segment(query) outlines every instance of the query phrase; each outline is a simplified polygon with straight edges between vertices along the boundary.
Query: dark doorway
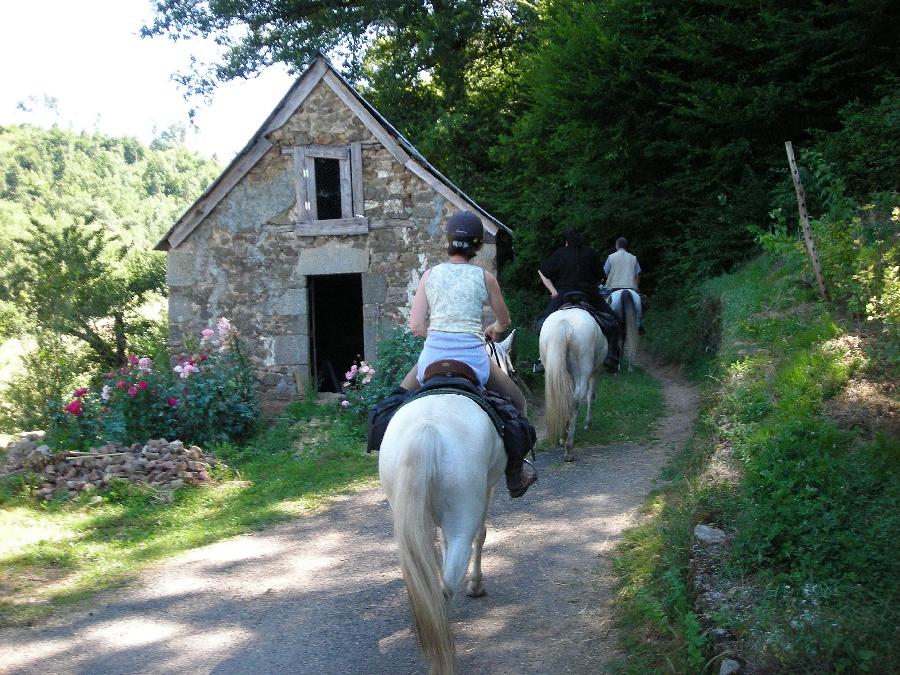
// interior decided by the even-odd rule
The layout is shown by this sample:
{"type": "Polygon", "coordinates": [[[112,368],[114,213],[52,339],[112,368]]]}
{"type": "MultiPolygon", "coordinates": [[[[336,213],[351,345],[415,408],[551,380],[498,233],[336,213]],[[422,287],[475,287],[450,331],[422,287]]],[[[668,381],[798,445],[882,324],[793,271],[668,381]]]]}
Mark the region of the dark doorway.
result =
{"type": "Polygon", "coordinates": [[[346,373],[353,362],[361,359],[364,351],[361,274],[332,275],[311,276],[308,280],[311,327],[310,332],[313,373],[319,392],[339,392],[346,373]]]}

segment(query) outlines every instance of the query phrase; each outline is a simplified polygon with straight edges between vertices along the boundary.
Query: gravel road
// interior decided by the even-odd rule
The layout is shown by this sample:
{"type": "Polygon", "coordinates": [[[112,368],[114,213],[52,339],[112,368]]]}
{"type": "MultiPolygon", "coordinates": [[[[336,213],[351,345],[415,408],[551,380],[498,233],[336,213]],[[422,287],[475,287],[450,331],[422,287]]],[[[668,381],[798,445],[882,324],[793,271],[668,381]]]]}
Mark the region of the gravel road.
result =
{"type": "MultiPolygon", "coordinates": [[[[389,507],[379,487],[336,499],[327,509],[260,532],[197,549],[148,569],[135,584],[97,597],[90,607],[71,611],[35,627],[0,630],[0,673],[99,673],[336,673],[425,673],[415,642],[391,533],[389,507]]],[[[523,499],[512,500],[499,488],[492,509],[484,555],[485,598],[458,597],[454,625],[461,674],[603,673],[619,654],[610,609],[615,579],[608,559],[623,530],[636,522],[640,504],[652,487],[669,453],[688,440],[698,406],[695,390],[659,369],[650,368],[663,384],[667,408],[655,441],[645,445],[624,444],[585,449],[576,447],[576,463],[562,464],[560,449],[538,454],[539,481],[523,499]]]]}

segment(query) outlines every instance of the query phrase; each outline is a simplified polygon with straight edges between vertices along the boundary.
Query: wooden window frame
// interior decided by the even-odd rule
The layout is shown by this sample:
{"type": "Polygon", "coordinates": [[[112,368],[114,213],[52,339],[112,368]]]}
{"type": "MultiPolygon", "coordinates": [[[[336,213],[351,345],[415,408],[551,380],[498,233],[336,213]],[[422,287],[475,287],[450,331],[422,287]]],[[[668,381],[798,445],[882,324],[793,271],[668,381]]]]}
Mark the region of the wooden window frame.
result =
{"type": "Polygon", "coordinates": [[[282,148],[282,154],[291,154],[293,158],[297,221],[294,226],[297,234],[307,236],[343,234],[364,234],[368,232],[368,219],[364,214],[361,142],[357,142],[342,146],[311,145],[282,148]],[[318,219],[317,214],[315,172],[315,158],[339,159],[341,186],[341,219],[318,219]]]}

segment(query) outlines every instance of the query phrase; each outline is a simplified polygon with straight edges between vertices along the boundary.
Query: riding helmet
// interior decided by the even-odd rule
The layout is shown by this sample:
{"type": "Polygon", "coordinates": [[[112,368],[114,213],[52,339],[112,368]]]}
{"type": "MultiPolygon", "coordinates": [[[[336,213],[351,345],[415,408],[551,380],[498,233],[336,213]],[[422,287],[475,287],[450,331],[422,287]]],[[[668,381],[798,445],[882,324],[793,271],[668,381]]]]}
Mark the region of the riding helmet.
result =
{"type": "Polygon", "coordinates": [[[446,223],[445,228],[448,240],[452,245],[458,248],[467,248],[470,246],[479,246],[482,242],[484,233],[482,221],[472,211],[460,211],[449,218],[446,223]]]}

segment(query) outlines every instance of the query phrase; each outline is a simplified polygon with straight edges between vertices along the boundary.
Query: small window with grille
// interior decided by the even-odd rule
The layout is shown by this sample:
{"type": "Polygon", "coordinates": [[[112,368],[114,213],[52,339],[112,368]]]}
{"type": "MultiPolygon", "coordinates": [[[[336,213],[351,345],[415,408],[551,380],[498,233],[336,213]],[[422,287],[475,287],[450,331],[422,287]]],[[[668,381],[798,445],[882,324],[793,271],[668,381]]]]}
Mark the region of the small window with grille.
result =
{"type": "Polygon", "coordinates": [[[295,230],[300,234],[314,235],[323,234],[355,234],[368,232],[368,221],[363,212],[362,166],[361,143],[354,143],[347,146],[304,146],[285,148],[281,151],[293,155],[297,199],[296,208],[297,221],[295,230]]]}

